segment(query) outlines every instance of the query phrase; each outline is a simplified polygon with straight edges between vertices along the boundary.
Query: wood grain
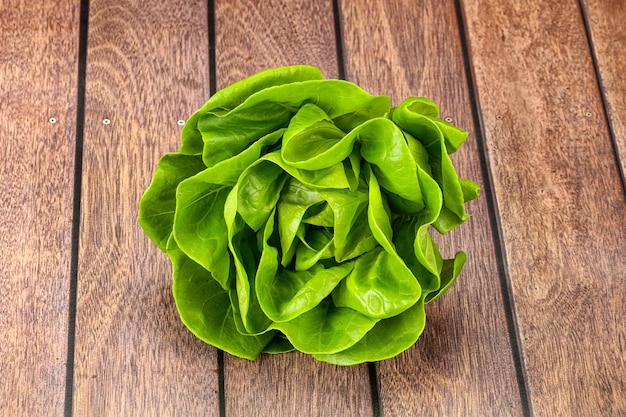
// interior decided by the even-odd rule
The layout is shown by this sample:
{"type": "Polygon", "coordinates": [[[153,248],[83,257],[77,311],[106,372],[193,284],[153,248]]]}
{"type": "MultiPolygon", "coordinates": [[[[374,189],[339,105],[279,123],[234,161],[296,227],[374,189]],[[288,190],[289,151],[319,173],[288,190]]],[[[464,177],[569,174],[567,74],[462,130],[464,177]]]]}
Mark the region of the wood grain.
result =
{"type": "MultiPolygon", "coordinates": [[[[460,278],[446,295],[427,306],[427,321],[426,330],[415,346],[397,357],[378,364],[382,414],[386,416],[519,416],[523,413],[507,325],[505,306],[502,297],[497,256],[488,207],[488,197],[483,196],[468,206],[474,218],[439,240],[443,254],[450,257],[458,250],[467,251],[468,259],[460,278]]],[[[419,8],[409,0],[378,2],[365,9],[358,1],[343,0],[342,11],[345,42],[346,72],[350,80],[377,94],[389,94],[396,104],[410,96],[426,96],[438,103],[443,111],[441,116],[473,133],[453,159],[459,175],[477,181],[485,189],[475,133],[479,126],[474,126],[454,1],[423,2],[419,8]]]]}
{"type": "Polygon", "coordinates": [[[208,47],[206,2],[112,1],[90,1],[82,203],[77,311],[74,410],[74,416],[204,416],[218,414],[218,380],[216,350],[194,338],[179,320],[171,293],[171,269],[167,257],[156,249],[137,224],[137,205],[163,153],[178,149],[181,126],[176,121],[185,119],[208,98],[208,47]]]}
{"type": "Polygon", "coordinates": [[[506,250],[506,256],[516,307],[534,416],[609,416],[626,415],[626,328],[623,322],[625,316],[626,224],[624,193],[605,119],[579,6],[576,1],[554,2],[540,1],[524,5],[490,0],[463,1],[477,92],[485,128],[485,136],[506,250]]]}
{"type": "MultiPolygon", "coordinates": [[[[331,1],[314,2],[303,0],[290,2],[270,1],[265,2],[216,0],[216,37],[217,84],[219,88],[239,79],[266,68],[294,64],[308,64],[320,67],[328,78],[337,77],[337,67],[332,7],[331,1]]],[[[225,388],[226,412],[229,417],[246,416],[357,416],[370,415],[372,410],[367,365],[343,368],[317,362],[310,357],[299,353],[292,353],[278,356],[263,356],[254,363],[225,354],[225,388]]]]}
{"type": "Polygon", "coordinates": [[[73,1],[60,4],[7,1],[0,8],[0,149],[1,160],[0,167],[0,315],[0,376],[0,417],[62,415],[64,406],[67,346],[68,300],[70,273],[74,159],[78,46],[78,2],[73,1]]]}
{"type": "Polygon", "coordinates": [[[626,78],[623,74],[626,63],[626,35],[626,3],[619,0],[607,1],[587,0],[580,3],[584,5],[598,68],[600,79],[605,100],[607,114],[611,125],[618,154],[621,164],[621,173],[626,183],[626,78]]]}
{"type": "MultiPolygon", "coordinates": [[[[626,416],[626,304],[626,203],[621,175],[626,171],[626,84],[623,78],[626,6],[617,0],[514,3],[493,0],[429,2],[340,0],[346,76],[373,93],[391,94],[395,103],[410,95],[425,95],[440,103],[443,115],[471,132],[479,132],[470,108],[477,102],[483,135],[473,134],[453,159],[461,175],[478,180],[489,193],[469,205],[474,217],[464,226],[439,240],[446,256],[460,248],[469,254],[463,274],[447,295],[428,306],[428,328],[416,346],[396,358],[376,364],[381,402],[372,404],[367,365],[345,368],[319,363],[300,353],[262,357],[253,363],[224,354],[226,416],[368,416],[379,404],[381,416],[626,416]],[[468,91],[455,3],[463,12],[474,89],[468,91]],[[520,394],[514,358],[516,334],[517,329],[530,406],[520,394]],[[507,325],[506,287],[502,292],[502,274],[510,287],[516,329],[507,325]]],[[[171,270],[166,256],[158,251],[136,224],[137,203],[163,153],[177,149],[181,127],[176,122],[187,118],[209,96],[208,2],[91,0],[81,208],[73,416],[219,416],[217,351],[194,338],[180,322],[171,294],[171,270]]],[[[0,376],[0,417],[64,415],[72,247],[72,222],[78,83],[79,1],[41,3],[7,0],[0,7],[0,250],[0,376]]],[[[267,67],[300,63],[318,65],[329,78],[339,75],[332,0],[215,1],[217,86],[221,87],[267,67]]]]}
{"type": "Polygon", "coordinates": [[[301,417],[346,416],[368,416],[372,414],[372,408],[369,382],[366,364],[349,367],[340,367],[315,361],[309,356],[296,351],[278,356],[263,355],[253,362],[229,356],[225,358],[225,371],[226,416],[231,417],[261,416],[276,417],[297,416],[301,417]]]}
{"type": "Polygon", "coordinates": [[[260,70],[285,65],[305,64],[319,67],[327,78],[337,78],[338,71],[332,0],[317,1],[301,0],[288,1],[270,0],[259,2],[251,0],[239,0],[233,1],[215,0],[215,8],[217,52],[216,61],[217,87],[222,88],[231,83],[246,77],[260,70]]]}

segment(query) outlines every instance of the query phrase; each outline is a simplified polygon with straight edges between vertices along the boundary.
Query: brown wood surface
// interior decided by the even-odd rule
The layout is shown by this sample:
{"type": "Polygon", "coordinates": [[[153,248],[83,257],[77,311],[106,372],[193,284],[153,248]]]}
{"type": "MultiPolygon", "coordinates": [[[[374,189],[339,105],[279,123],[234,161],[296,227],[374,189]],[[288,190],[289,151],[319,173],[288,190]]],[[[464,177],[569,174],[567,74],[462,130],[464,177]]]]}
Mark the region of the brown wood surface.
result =
{"type": "Polygon", "coordinates": [[[137,204],[156,167],[155,163],[163,153],[178,149],[181,126],[177,122],[188,117],[206,99],[209,84],[206,3],[198,1],[177,4],[157,1],[94,1],[90,2],[83,172],[74,390],[74,416],[204,416],[218,414],[218,368],[215,349],[195,339],[179,320],[171,294],[171,270],[167,257],[156,249],[137,224],[137,204]]]}
{"type": "MultiPolygon", "coordinates": [[[[535,2],[529,6],[491,0],[463,1],[476,84],[506,253],[506,260],[513,290],[532,407],[535,416],[614,416],[626,414],[625,316],[626,226],[624,193],[604,116],[600,95],[578,2],[535,2]]],[[[624,66],[624,54],[619,59],[624,66]]]]}
{"type": "MultiPolygon", "coordinates": [[[[307,64],[319,66],[327,78],[336,78],[338,65],[336,47],[331,1],[314,2],[303,0],[288,2],[272,1],[266,2],[217,0],[216,5],[216,68],[218,88],[268,67],[297,64],[307,64]]],[[[292,355],[264,355],[256,363],[225,354],[225,409],[228,416],[327,416],[356,416],[371,415],[372,408],[367,366],[338,367],[314,361],[310,356],[296,353],[292,355]]]]}
{"type": "Polygon", "coordinates": [[[285,65],[305,64],[318,66],[327,78],[337,78],[338,70],[332,0],[315,1],[305,0],[266,0],[262,2],[251,0],[215,0],[216,62],[217,89],[219,89],[263,69],[285,65]]]}
{"type": "MultiPolygon", "coordinates": [[[[467,251],[468,260],[459,279],[446,295],[427,306],[427,326],[424,333],[413,348],[393,359],[378,364],[381,411],[383,416],[519,416],[523,413],[507,325],[506,310],[502,297],[497,257],[488,208],[488,199],[484,197],[468,205],[473,218],[457,230],[440,239],[442,252],[450,258],[458,250],[467,251]]],[[[454,123],[472,133],[461,149],[452,157],[459,175],[479,181],[484,193],[485,187],[476,137],[478,126],[474,126],[454,1],[432,2],[422,7],[410,7],[413,2],[406,0],[385,1],[364,9],[357,0],[343,0],[342,9],[347,77],[372,92],[391,95],[397,104],[409,96],[427,96],[440,105],[442,118],[451,117],[454,123]]]]}
{"type": "Polygon", "coordinates": [[[86,1],[33,3],[13,0],[0,4],[0,334],[0,416],[160,416],[526,416],[626,416],[626,256],[626,193],[622,176],[626,170],[625,31],[626,6],[621,1],[577,0],[517,3],[491,0],[361,2],[356,0],[298,0],[86,1]],[[479,181],[484,195],[468,205],[473,217],[462,227],[439,239],[445,256],[464,249],[469,259],[458,281],[446,295],[427,306],[427,328],[418,343],[398,357],[369,366],[339,367],[320,363],[303,354],[263,355],[253,362],[223,354],[193,337],[180,321],[171,293],[171,269],[168,259],[149,241],[137,223],[137,204],[163,154],[177,149],[183,121],[209,97],[212,84],[219,88],[265,68],[300,63],[319,66],[328,78],[344,76],[373,93],[391,95],[395,104],[412,95],[425,95],[440,104],[442,115],[472,134],[453,160],[460,175],[479,181]],[[78,230],[77,294],[72,294],[73,230],[78,230]],[[79,33],[88,28],[85,80],[80,70],[79,33]],[[89,6],[88,27],[79,17],[84,6],[89,6]],[[80,216],[73,219],[74,201],[80,201],[80,216]],[[74,176],[80,179],[80,193],[74,191],[74,176]],[[76,144],[82,159],[74,163],[76,144]]]}
{"type": "Polygon", "coordinates": [[[29,416],[62,415],[64,406],[67,347],[67,333],[71,254],[71,246],[78,42],[78,1],[61,4],[8,1],[0,6],[0,156],[0,335],[0,416],[29,416]]]}
{"type": "Polygon", "coordinates": [[[606,101],[606,109],[621,165],[623,179],[626,183],[626,78],[624,74],[624,65],[626,46],[626,2],[619,0],[606,1],[602,0],[587,0],[581,2],[584,7],[595,54],[603,94],[606,101]]]}

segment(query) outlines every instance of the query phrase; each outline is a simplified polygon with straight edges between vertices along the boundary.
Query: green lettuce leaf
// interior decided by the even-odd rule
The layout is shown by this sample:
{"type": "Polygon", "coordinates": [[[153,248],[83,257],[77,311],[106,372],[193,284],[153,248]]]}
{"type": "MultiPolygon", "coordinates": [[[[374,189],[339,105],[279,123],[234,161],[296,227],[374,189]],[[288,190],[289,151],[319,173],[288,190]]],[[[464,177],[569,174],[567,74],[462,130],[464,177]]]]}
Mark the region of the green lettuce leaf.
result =
{"type": "Polygon", "coordinates": [[[242,358],[255,359],[274,337],[275,332],[269,332],[256,336],[245,335],[240,332],[236,325],[231,302],[228,292],[221,287],[217,281],[212,278],[207,270],[192,260],[176,247],[174,242],[168,251],[173,267],[173,292],[177,307],[183,322],[199,339],[242,358]]]}

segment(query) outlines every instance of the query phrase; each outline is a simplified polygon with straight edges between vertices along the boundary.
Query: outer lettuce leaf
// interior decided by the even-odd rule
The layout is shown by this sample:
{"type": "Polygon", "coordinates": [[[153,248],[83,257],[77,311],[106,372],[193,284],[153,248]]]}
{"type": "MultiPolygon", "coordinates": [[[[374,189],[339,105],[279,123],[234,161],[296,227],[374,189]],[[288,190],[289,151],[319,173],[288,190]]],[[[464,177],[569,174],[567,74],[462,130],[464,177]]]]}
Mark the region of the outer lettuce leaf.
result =
{"type": "Polygon", "coordinates": [[[426,318],[423,301],[420,301],[409,309],[399,315],[379,321],[367,334],[351,347],[343,351],[332,354],[318,354],[312,355],[319,360],[339,365],[353,365],[365,362],[379,361],[393,357],[412,346],[423,332],[426,322],[426,318]]]}
{"type": "Polygon", "coordinates": [[[179,149],[180,153],[188,155],[202,155],[204,145],[202,134],[198,128],[198,121],[201,116],[212,111],[228,111],[238,106],[251,95],[269,87],[303,81],[323,79],[323,75],[318,68],[307,66],[291,66],[266,70],[234,83],[216,93],[197,111],[193,114],[184,126],[181,137],[182,144],[179,149]]]}
{"type": "Polygon", "coordinates": [[[406,100],[392,112],[392,120],[401,128],[419,140],[429,152],[429,163],[432,169],[432,176],[440,186],[444,197],[444,204],[440,216],[433,224],[440,233],[446,233],[466,221],[470,216],[465,212],[463,190],[453,165],[448,154],[447,142],[454,151],[460,144],[459,137],[465,135],[460,129],[450,126],[444,131],[440,130],[441,124],[433,120],[434,110],[429,106],[430,113],[424,114],[419,113],[429,101],[424,99],[412,98],[406,100]]]}
{"type": "Polygon", "coordinates": [[[146,233],[161,250],[165,251],[169,239],[172,232],[176,207],[176,190],[180,182],[205,169],[201,159],[196,156],[189,156],[176,153],[170,153],[163,156],[159,162],[151,184],[142,197],[139,209],[138,221],[146,233]]]}
{"type": "Polygon", "coordinates": [[[326,298],[314,308],[290,321],[284,322],[276,322],[272,327],[283,332],[296,349],[308,354],[332,354],[350,348],[365,336],[374,326],[378,320],[367,316],[348,308],[334,306],[330,299],[326,298]]]}
{"type": "Polygon", "coordinates": [[[454,259],[447,259],[443,261],[442,269],[440,278],[441,282],[439,288],[435,291],[428,294],[425,299],[425,302],[428,303],[438,298],[446,292],[451,286],[459,275],[466,260],[466,256],[464,252],[457,252],[454,259]]]}
{"type": "Polygon", "coordinates": [[[233,310],[228,293],[212,278],[207,270],[192,260],[176,247],[174,242],[168,251],[173,267],[173,291],[179,313],[183,322],[199,339],[239,357],[250,359],[255,359],[274,336],[276,332],[270,332],[257,336],[250,336],[242,334],[237,328],[233,315],[233,310]]]}
{"type": "Polygon", "coordinates": [[[398,256],[378,248],[359,257],[355,262],[354,268],[350,274],[333,293],[333,301],[336,306],[348,307],[373,318],[387,318],[395,316],[406,310],[416,303],[422,293],[418,282],[398,256]]]}
{"type": "Polygon", "coordinates": [[[230,286],[229,280],[231,273],[231,257],[228,250],[227,229],[223,209],[229,189],[221,185],[208,182],[206,171],[200,173],[181,182],[177,190],[176,211],[174,218],[173,233],[179,248],[185,252],[189,257],[212,273],[213,277],[227,290],[230,286]]]}
{"type": "Polygon", "coordinates": [[[255,142],[242,152],[230,158],[216,164],[210,168],[206,169],[207,175],[215,184],[234,185],[238,180],[241,175],[247,168],[256,163],[259,158],[266,153],[267,149],[281,140],[284,129],[280,129],[272,132],[255,142]]]}
{"type": "Polygon", "coordinates": [[[372,118],[384,115],[389,107],[389,98],[384,96],[372,96],[351,83],[339,80],[315,80],[280,85],[267,88],[249,96],[245,101],[231,110],[210,111],[199,116],[197,120],[197,125],[204,141],[203,158],[206,165],[210,166],[239,153],[261,137],[287,125],[299,108],[307,103],[312,102],[326,111],[340,129],[349,130],[372,118]]]}
{"type": "Polygon", "coordinates": [[[272,354],[276,354],[287,353],[295,350],[294,346],[289,341],[284,335],[279,333],[277,334],[263,350],[263,353],[272,354]]]}

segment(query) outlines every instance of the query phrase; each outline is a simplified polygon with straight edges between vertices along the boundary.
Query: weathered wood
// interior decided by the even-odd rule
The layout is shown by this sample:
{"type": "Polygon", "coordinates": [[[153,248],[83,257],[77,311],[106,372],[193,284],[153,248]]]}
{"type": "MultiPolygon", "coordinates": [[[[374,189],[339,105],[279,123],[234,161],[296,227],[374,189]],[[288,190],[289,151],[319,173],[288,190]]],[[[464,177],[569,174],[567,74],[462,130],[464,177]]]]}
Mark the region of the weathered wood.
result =
{"type": "Polygon", "coordinates": [[[626,415],[626,362],[624,341],[626,337],[625,317],[626,225],[624,193],[606,124],[593,65],[578,2],[572,0],[558,3],[542,1],[522,5],[491,0],[463,1],[477,92],[485,128],[485,137],[506,251],[506,260],[513,290],[532,407],[535,416],[626,415]]]}
{"type": "MultiPolygon", "coordinates": [[[[299,63],[319,65],[328,77],[339,76],[332,4],[340,5],[346,77],[373,93],[391,94],[396,104],[408,95],[425,95],[440,103],[444,116],[471,132],[479,132],[470,108],[476,102],[484,135],[473,135],[453,158],[460,174],[479,181],[488,193],[469,205],[474,217],[464,226],[439,240],[446,256],[461,248],[469,254],[463,274],[447,295],[427,306],[427,329],[415,347],[396,358],[377,364],[379,400],[372,405],[367,365],[345,368],[319,363],[303,354],[264,355],[253,363],[224,354],[226,416],[311,416],[315,415],[368,416],[378,407],[384,417],[411,415],[482,416],[626,416],[626,328],[622,320],[626,315],[626,226],[623,175],[626,170],[626,85],[621,72],[625,64],[624,2],[591,0],[522,4],[492,0],[435,2],[330,0],[215,1],[217,86],[222,87],[264,68],[299,63]],[[463,13],[473,77],[469,91],[455,6],[463,13]],[[520,344],[529,405],[519,387],[515,364],[516,343],[520,344]],[[505,275],[516,309],[508,319],[505,275]]],[[[136,224],[137,205],[160,156],[179,147],[179,124],[209,97],[208,2],[111,1],[91,0],[81,211],[73,409],[73,416],[196,416],[219,415],[217,350],[195,339],[180,321],[171,294],[171,269],[166,256],[158,251],[136,224]]],[[[39,4],[10,0],[0,5],[0,194],[0,330],[0,416],[62,416],[64,412],[72,250],[72,223],[78,86],[79,1],[39,4]]]]}
{"type": "Polygon", "coordinates": [[[586,0],[581,3],[584,7],[598,67],[602,89],[605,99],[606,109],[616,145],[621,164],[621,173],[626,182],[626,77],[624,77],[624,68],[626,68],[626,34],[626,3],[619,0],[608,1],[586,0]]]}
{"type": "Polygon", "coordinates": [[[217,88],[222,88],[231,83],[263,69],[286,65],[307,64],[319,67],[327,78],[337,78],[337,60],[332,0],[317,1],[299,0],[286,2],[277,0],[258,2],[247,0],[228,1],[215,0],[215,8],[217,52],[216,61],[217,88]]]}
{"type": "Polygon", "coordinates": [[[218,380],[216,350],[194,338],[179,320],[171,293],[171,269],[167,257],[156,249],[137,224],[137,205],[163,153],[178,149],[181,126],[176,122],[185,119],[206,100],[208,93],[208,50],[206,2],[112,1],[90,1],[83,178],[77,313],[74,409],[74,416],[204,416],[218,414],[218,380]]]}
{"type": "Polygon", "coordinates": [[[78,48],[78,1],[60,3],[3,2],[0,12],[0,72],[0,196],[0,333],[2,340],[0,344],[0,416],[26,416],[63,415],[66,369],[68,309],[70,274],[77,74],[78,48]]]}
{"type": "Polygon", "coordinates": [[[277,416],[367,416],[372,414],[372,408],[369,383],[366,364],[349,367],[340,367],[319,362],[300,352],[291,352],[277,356],[263,355],[253,362],[225,355],[225,379],[226,415],[230,417],[242,417],[256,415],[277,416]]]}
{"type": "MultiPolygon", "coordinates": [[[[427,306],[427,329],[414,347],[397,357],[378,364],[382,414],[386,416],[515,416],[523,413],[507,325],[506,308],[502,297],[497,255],[488,206],[488,196],[484,196],[468,206],[474,217],[459,228],[439,240],[443,253],[449,257],[459,250],[467,251],[468,260],[458,281],[446,295],[427,306]]],[[[453,159],[459,175],[479,182],[485,188],[475,133],[478,128],[474,124],[454,1],[427,2],[418,7],[413,2],[402,0],[374,3],[365,9],[359,1],[342,1],[343,30],[345,39],[346,74],[350,80],[377,94],[389,94],[396,104],[410,96],[426,96],[438,103],[442,110],[442,117],[473,133],[453,159]]]]}
{"type": "MultiPolygon", "coordinates": [[[[337,77],[337,67],[332,7],[332,1],[313,2],[309,1],[280,2],[230,1],[216,1],[217,36],[216,40],[217,84],[219,88],[265,68],[296,64],[309,64],[319,66],[328,78],[337,77]]],[[[258,415],[267,416],[357,416],[370,415],[372,411],[367,367],[363,365],[350,368],[342,368],[317,362],[309,356],[295,352],[278,356],[262,355],[255,363],[225,354],[225,385],[226,413],[229,417],[258,415]]]]}

